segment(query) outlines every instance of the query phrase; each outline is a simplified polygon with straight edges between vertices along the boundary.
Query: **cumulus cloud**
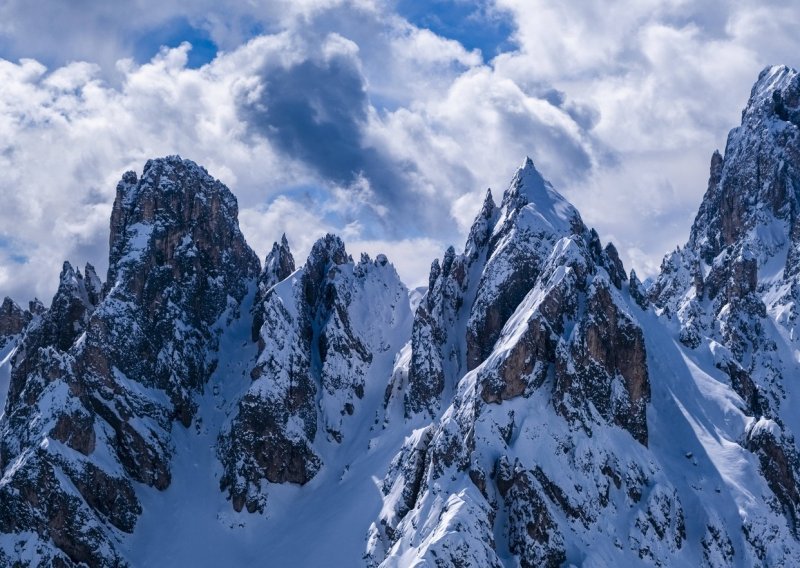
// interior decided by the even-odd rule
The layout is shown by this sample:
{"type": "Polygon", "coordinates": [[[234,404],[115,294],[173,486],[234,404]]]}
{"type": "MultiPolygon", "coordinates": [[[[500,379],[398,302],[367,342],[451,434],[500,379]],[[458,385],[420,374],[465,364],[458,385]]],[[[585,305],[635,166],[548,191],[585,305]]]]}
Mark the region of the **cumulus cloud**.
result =
{"type": "Polygon", "coordinates": [[[158,51],[159,46],[148,38],[167,38],[180,31],[207,35],[222,51],[233,51],[259,32],[272,33],[285,29],[298,21],[305,21],[322,11],[345,5],[360,10],[373,10],[371,0],[250,0],[246,2],[219,2],[215,0],[139,0],[123,4],[93,0],[74,0],[68,3],[57,0],[5,0],[0,6],[0,47],[7,58],[35,58],[49,65],[61,65],[73,61],[93,61],[101,64],[107,77],[111,75],[116,60],[145,55],[143,62],[158,51]]]}
{"type": "Polygon", "coordinates": [[[37,294],[46,301],[53,292],[61,260],[91,261],[103,270],[114,184],[125,169],[139,170],[149,157],[177,153],[203,164],[239,196],[242,230],[260,255],[285,231],[299,260],[326,231],[344,235],[350,252],[386,253],[409,284],[424,282],[431,259],[448,244],[461,245],[487,185],[501,193],[524,156],[531,155],[542,172],[579,207],[584,218],[617,244],[625,261],[645,275],[655,272],[662,254],[683,240],[706,185],[710,153],[723,144],[761,67],[774,61],[796,65],[798,11],[782,0],[758,4],[658,0],[566,3],[543,0],[482,0],[470,18],[502,17],[512,31],[502,54],[484,53],[457,40],[458,21],[430,29],[393,11],[396,4],[361,0],[256,1],[235,3],[141,0],[124,10],[87,0],[66,7],[55,0],[7,1],[0,6],[0,234],[0,291],[23,301],[37,294]],[[188,43],[161,49],[151,38],[172,37],[177,29],[189,39],[208,38],[221,51],[204,66],[190,69],[188,43]]]}
{"type": "MultiPolygon", "coordinates": [[[[280,161],[268,145],[244,143],[241,134],[244,130],[237,117],[231,98],[241,77],[223,72],[225,67],[194,70],[185,69],[187,46],[164,52],[146,65],[137,66],[130,62],[123,64],[124,81],[118,89],[102,82],[97,67],[78,62],[50,71],[31,59],[16,64],[0,60],[0,140],[7,141],[0,154],[0,238],[13,239],[14,245],[0,250],[0,259],[7,275],[2,291],[22,300],[38,295],[48,300],[55,286],[59,267],[65,258],[80,264],[89,260],[103,269],[107,253],[108,223],[115,184],[125,169],[140,169],[148,157],[179,152],[205,164],[228,183],[237,185],[252,202],[255,185],[261,186],[264,176],[254,176],[248,172],[254,161],[273,171],[267,191],[286,186],[293,171],[280,161]]],[[[240,67],[237,61],[220,62],[240,67]]],[[[260,47],[256,45],[247,48],[253,52],[260,47]]]]}
{"type": "MultiPolygon", "coordinates": [[[[240,200],[243,228],[259,252],[285,229],[300,242],[299,251],[305,255],[314,239],[329,230],[370,243],[387,233],[378,226],[368,231],[362,218],[366,210],[389,226],[414,225],[415,200],[404,201],[403,162],[376,148],[363,147],[369,122],[381,123],[366,97],[366,82],[353,44],[339,36],[329,36],[319,49],[311,48],[301,36],[284,32],[256,38],[198,70],[186,68],[189,45],[164,50],[142,66],[129,59],[116,64],[121,76],[118,86],[104,80],[99,65],[77,62],[49,71],[41,63],[27,58],[18,63],[0,60],[0,80],[6,86],[0,93],[0,139],[9,141],[0,152],[0,197],[5,205],[0,211],[0,274],[2,291],[22,301],[38,295],[46,301],[53,293],[62,259],[93,263],[102,271],[105,267],[109,214],[116,181],[126,169],[139,170],[148,157],[176,153],[196,160],[233,188],[240,200]],[[297,202],[281,194],[294,196],[307,190],[316,195],[313,204],[297,202]],[[288,203],[302,203],[302,208],[286,209],[288,203]],[[302,221],[287,228],[286,218],[302,221]],[[385,219],[390,209],[395,218],[385,219]]],[[[402,231],[392,231],[392,238],[404,243],[402,231]]]]}
{"type": "Polygon", "coordinates": [[[426,284],[431,261],[440,256],[448,244],[443,241],[427,237],[391,239],[377,239],[365,238],[362,227],[357,220],[342,227],[329,224],[315,212],[321,209],[310,196],[303,199],[292,199],[282,195],[261,209],[244,209],[240,215],[240,224],[251,245],[260,251],[269,251],[277,235],[286,234],[297,263],[302,263],[316,241],[327,233],[338,233],[345,241],[348,252],[357,259],[360,252],[366,252],[374,258],[377,254],[385,254],[395,266],[402,280],[411,288],[426,284]]]}
{"type": "Polygon", "coordinates": [[[714,148],[723,150],[728,130],[738,124],[751,87],[762,67],[780,62],[797,67],[800,41],[794,31],[800,23],[800,14],[792,3],[779,0],[759,3],[701,2],[662,0],[558,3],[545,0],[496,0],[497,5],[512,12],[517,23],[515,38],[520,49],[500,55],[494,62],[495,72],[517,84],[544,83],[566,94],[570,103],[593,112],[591,132],[613,159],[601,160],[583,180],[566,180],[559,188],[577,205],[586,221],[596,226],[603,237],[615,240],[626,263],[646,275],[655,273],[663,254],[684,241],[707,184],[709,161],[714,148]]]}

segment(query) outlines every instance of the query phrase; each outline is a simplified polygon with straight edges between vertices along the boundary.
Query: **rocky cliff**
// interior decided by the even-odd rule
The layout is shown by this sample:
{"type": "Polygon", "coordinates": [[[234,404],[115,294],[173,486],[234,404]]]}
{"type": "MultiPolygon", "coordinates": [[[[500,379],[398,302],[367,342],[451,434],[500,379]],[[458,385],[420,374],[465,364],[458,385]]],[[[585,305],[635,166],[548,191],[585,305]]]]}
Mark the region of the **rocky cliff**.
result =
{"type": "Polygon", "coordinates": [[[83,275],[65,262],[57,292],[49,309],[29,323],[14,355],[7,402],[0,426],[0,495],[0,532],[18,537],[4,540],[0,553],[2,564],[27,561],[37,564],[106,566],[125,563],[118,544],[134,528],[141,509],[134,490],[137,483],[165,490],[170,484],[171,431],[176,420],[182,427],[190,426],[195,408],[192,396],[202,390],[213,366],[219,325],[237,313],[239,304],[258,275],[259,263],[238,229],[236,200],[229,190],[193,162],[171,157],[147,162],[141,178],[128,171],[118,185],[112,214],[108,279],[104,286],[88,264],[83,275]]]}

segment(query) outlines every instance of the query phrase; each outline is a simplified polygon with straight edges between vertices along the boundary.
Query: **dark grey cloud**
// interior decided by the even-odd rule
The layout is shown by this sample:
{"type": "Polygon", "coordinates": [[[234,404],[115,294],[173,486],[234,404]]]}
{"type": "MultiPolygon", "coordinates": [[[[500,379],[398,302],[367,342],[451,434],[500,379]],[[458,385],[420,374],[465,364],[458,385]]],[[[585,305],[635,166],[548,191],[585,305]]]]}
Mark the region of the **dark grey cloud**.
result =
{"type": "Polygon", "coordinates": [[[355,55],[343,53],[316,58],[310,58],[291,66],[266,66],[260,78],[261,88],[257,99],[243,97],[237,102],[239,115],[247,124],[251,134],[268,139],[272,145],[291,159],[301,161],[324,181],[359,193],[359,181],[363,179],[369,183],[373,199],[360,214],[369,214],[372,205],[373,220],[381,226],[381,230],[400,234],[428,228],[414,225],[427,218],[430,204],[409,199],[411,184],[407,176],[414,171],[414,165],[400,161],[368,144],[365,137],[370,107],[366,81],[355,55]],[[382,206],[392,210],[393,221],[389,223],[373,212],[382,206]],[[405,223],[396,223],[400,217],[405,223]]]}
{"type": "MultiPolygon", "coordinates": [[[[505,130],[510,138],[521,142],[524,147],[530,148],[529,152],[535,154],[537,164],[544,165],[544,175],[558,187],[563,187],[587,178],[593,170],[593,149],[588,139],[584,140],[574,131],[568,131],[563,123],[549,123],[536,114],[514,109],[501,109],[502,117],[505,124],[505,130]]],[[[558,109],[574,119],[565,109],[554,105],[558,109]]]]}
{"type": "MultiPolygon", "coordinates": [[[[444,188],[432,191],[429,179],[419,166],[426,158],[423,151],[404,156],[389,148],[372,145],[367,130],[377,122],[386,129],[388,117],[380,115],[371,105],[368,83],[359,50],[337,50],[324,49],[290,65],[267,60],[259,75],[260,89],[242,94],[237,101],[238,114],[247,125],[251,135],[264,138],[277,150],[317,173],[321,182],[351,189],[356,199],[362,198],[360,180],[366,180],[372,193],[367,207],[353,214],[352,220],[360,221],[371,236],[401,237],[423,234],[444,238],[458,238],[456,222],[442,223],[442,212],[449,212],[454,198],[485,186],[489,179],[475,179],[466,157],[441,163],[443,168],[451,173],[444,188]],[[373,215],[381,207],[392,211],[389,219],[373,215]],[[370,231],[374,224],[380,230],[370,231]]],[[[593,143],[586,131],[598,120],[597,111],[586,106],[580,107],[567,99],[566,95],[547,86],[537,85],[528,89],[505,89],[501,98],[489,97],[481,101],[484,92],[491,90],[491,70],[486,66],[481,70],[482,84],[467,87],[465,94],[450,101],[456,115],[469,114],[470,107],[479,113],[488,112],[497,118],[485,120],[502,131],[504,142],[509,141],[516,154],[510,162],[517,164],[527,154],[535,155],[538,163],[550,166],[548,175],[556,184],[585,178],[595,165],[593,143]]],[[[477,117],[460,116],[458,121],[463,123],[456,132],[449,133],[449,117],[440,124],[428,123],[429,128],[414,132],[413,142],[422,148],[453,144],[471,146],[480,140],[477,117]],[[469,139],[462,139],[457,132],[463,126],[469,139]]],[[[502,178],[502,188],[514,172],[509,171],[502,178]]]]}
{"type": "Polygon", "coordinates": [[[267,70],[263,73],[261,95],[256,101],[242,101],[240,110],[248,125],[253,131],[264,136],[292,158],[302,160],[315,169],[324,177],[342,184],[351,183],[359,172],[363,171],[369,161],[365,155],[372,152],[361,147],[362,133],[367,117],[368,105],[365,82],[355,62],[343,56],[336,56],[326,63],[308,60],[288,68],[278,67],[267,70]]]}

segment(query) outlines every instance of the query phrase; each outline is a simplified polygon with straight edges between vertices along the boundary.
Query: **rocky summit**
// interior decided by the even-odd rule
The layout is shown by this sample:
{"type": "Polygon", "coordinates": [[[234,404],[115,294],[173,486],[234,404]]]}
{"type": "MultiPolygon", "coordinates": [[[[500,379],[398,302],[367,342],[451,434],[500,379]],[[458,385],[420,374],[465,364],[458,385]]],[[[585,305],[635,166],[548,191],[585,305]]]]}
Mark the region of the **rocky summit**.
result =
{"type": "Polygon", "coordinates": [[[230,190],[195,163],[175,156],[147,161],[141,174],[126,172],[118,184],[110,224],[108,274],[63,263],[57,292],[47,308],[35,299],[24,309],[7,297],[0,307],[0,561],[1,566],[495,566],[792,566],[800,559],[800,383],[800,340],[796,331],[800,289],[800,74],[785,66],[764,69],[723,152],[712,155],[709,183],[686,244],[668,255],[650,286],[625,269],[613,244],[603,241],[527,158],[499,200],[488,191],[462,250],[451,247],[432,263],[425,293],[408,290],[386,255],[353,257],[340,237],[326,234],[297,264],[285,234],[261,263],[239,230],[237,201],[230,190]]]}

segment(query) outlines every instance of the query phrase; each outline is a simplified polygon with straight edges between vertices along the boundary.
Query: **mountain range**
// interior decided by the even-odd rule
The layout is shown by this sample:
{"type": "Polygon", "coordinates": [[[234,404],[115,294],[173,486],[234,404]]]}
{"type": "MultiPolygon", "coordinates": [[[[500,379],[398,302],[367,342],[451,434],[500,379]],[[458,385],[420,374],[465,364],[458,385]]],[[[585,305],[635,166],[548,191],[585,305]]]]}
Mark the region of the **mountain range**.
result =
{"type": "Polygon", "coordinates": [[[117,186],[110,224],[108,273],[103,280],[88,263],[82,271],[65,262],[49,308],[35,299],[24,309],[6,297],[0,312],[0,566],[367,566],[372,567],[707,566],[800,566],[800,559],[800,355],[797,321],[800,298],[800,73],[779,65],[762,71],[723,153],[712,154],[708,186],[685,245],[668,254],[651,283],[626,270],[618,255],[526,158],[499,201],[488,191],[462,250],[451,247],[432,263],[427,289],[409,291],[386,256],[352,258],[341,238],[329,234],[315,243],[307,259],[297,264],[285,235],[261,261],[240,232],[235,195],[201,166],[177,156],[149,160],[141,173],[126,172],[117,186]]]}

